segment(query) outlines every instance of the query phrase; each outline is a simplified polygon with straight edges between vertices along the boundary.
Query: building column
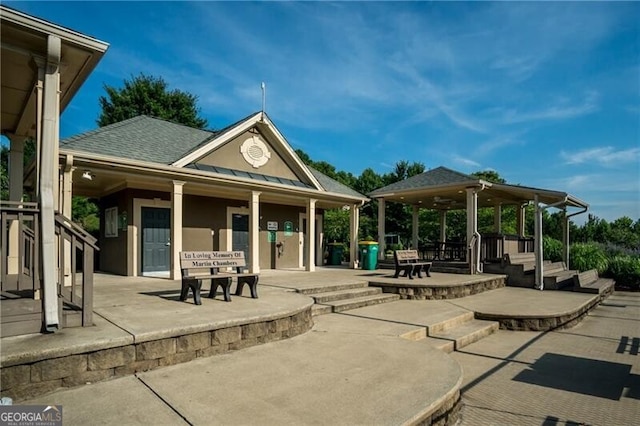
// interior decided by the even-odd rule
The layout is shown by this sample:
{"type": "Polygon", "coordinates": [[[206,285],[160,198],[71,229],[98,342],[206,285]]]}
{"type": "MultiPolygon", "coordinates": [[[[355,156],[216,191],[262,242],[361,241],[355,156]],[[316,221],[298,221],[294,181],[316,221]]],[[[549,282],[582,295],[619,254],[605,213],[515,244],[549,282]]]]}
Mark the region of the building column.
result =
{"type": "MultiPolygon", "coordinates": [[[[8,162],[9,170],[9,201],[16,202],[22,201],[23,189],[23,179],[24,169],[23,165],[24,149],[24,138],[13,135],[7,135],[10,139],[10,148],[8,162]]],[[[9,225],[8,247],[7,260],[7,274],[19,274],[19,221],[13,220],[9,225]]]]}
{"type": "Polygon", "coordinates": [[[315,235],[316,231],[315,226],[315,206],[317,200],[313,199],[309,199],[307,202],[306,214],[307,216],[307,226],[306,233],[307,237],[306,270],[310,272],[315,271],[315,252],[316,248],[315,246],[316,242],[315,235]]]}
{"type": "MultiPolygon", "coordinates": [[[[63,172],[61,178],[61,190],[59,210],[65,217],[71,219],[72,215],[72,179],[75,168],[73,165],[73,155],[68,155],[63,166],[63,172]]],[[[63,267],[64,277],[64,285],[68,287],[72,285],[72,268],[71,263],[72,251],[71,240],[64,240],[64,263],[63,267]]]]}
{"type": "Polygon", "coordinates": [[[249,248],[250,252],[250,265],[249,269],[250,273],[258,274],[260,271],[260,244],[259,240],[260,232],[259,222],[260,216],[260,198],[261,192],[256,191],[252,191],[249,203],[249,224],[250,244],[249,248]]]}
{"type": "Polygon", "coordinates": [[[386,219],[385,216],[385,200],[381,197],[378,201],[378,245],[379,243],[378,259],[384,259],[386,247],[385,246],[385,233],[386,235],[385,224],[386,219]]]}
{"type": "Polygon", "coordinates": [[[177,280],[181,278],[181,273],[180,252],[183,251],[183,187],[186,182],[174,180],[172,183],[171,204],[171,243],[170,247],[171,257],[171,265],[170,278],[173,280],[177,280]]]}
{"type": "Polygon", "coordinates": [[[359,265],[358,252],[358,244],[359,222],[359,208],[357,204],[350,205],[350,268],[357,269],[359,265]]]}
{"type": "Polygon", "coordinates": [[[543,253],[542,228],[542,218],[543,210],[539,202],[539,198],[536,193],[534,197],[535,211],[534,245],[535,261],[535,287],[540,290],[544,289],[543,253]]]}
{"type": "Polygon", "coordinates": [[[501,204],[498,204],[494,206],[494,231],[499,234],[501,234],[502,230],[501,229],[501,215],[502,213],[501,204]]]}
{"type": "Polygon", "coordinates": [[[42,275],[44,302],[43,306],[46,331],[53,332],[59,328],[58,293],[56,275],[56,251],[54,221],[54,217],[57,188],[59,171],[58,160],[58,151],[59,135],[57,134],[59,117],[59,66],[61,54],[61,38],[49,34],[47,42],[47,57],[45,67],[39,67],[39,76],[38,89],[41,93],[37,109],[37,121],[41,123],[41,132],[38,133],[40,162],[39,200],[41,213],[42,269],[42,275]]]}
{"type": "Polygon", "coordinates": [[[412,249],[417,250],[419,249],[419,211],[420,209],[418,205],[414,205],[412,212],[412,249]]]}
{"type": "Polygon", "coordinates": [[[477,256],[479,248],[479,240],[478,242],[479,235],[477,231],[477,193],[475,188],[466,188],[466,202],[467,224],[467,243],[469,260],[468,258],[471,274],[476,274],[478,265],[477,256]]]}

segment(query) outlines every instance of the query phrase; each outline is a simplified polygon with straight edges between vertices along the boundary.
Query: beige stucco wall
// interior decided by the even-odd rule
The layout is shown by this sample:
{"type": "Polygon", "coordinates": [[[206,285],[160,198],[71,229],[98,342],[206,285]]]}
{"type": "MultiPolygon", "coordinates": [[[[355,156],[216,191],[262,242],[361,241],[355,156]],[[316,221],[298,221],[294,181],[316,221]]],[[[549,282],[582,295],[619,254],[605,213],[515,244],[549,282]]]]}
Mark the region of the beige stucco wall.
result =
{"type": "Polygon", "coordinates": [[[260,209],[261,218],[260,223],[260,269],[272,269],[293,268],[299,266],[299,248],[301,239],[299,233],[299,214],[305,211],[303,208],[271,204],[261,204],[260,209]],[[274,221],[278,223],[278,231],[276,231],[276,243],[268,243],[269,233],[267,226],[268,221],[274,221]],[[285,236],[284,227],[284,221],[291,221],[293,224],[293,235],[289,236],[285,236]],[[283,244],[279,252],[277,245],[278,242],[283,244]]]}
{"type": "Polygon", "coordinates": [[[245,132],[217,149],[208,155],[197,161],[198,163],[255,173],[286,178],[294,180],[301,180],[290,168],[280,155],[276,152],[271,144],[260,134],[245,132]],[[242,144],[249,138],[254,136],[261,140],[268,148],[271,154],[269,161],[265,165],[255,168],[246,162],[240,150],[242,144]]]}
{"type": "MultiPolygon", "coordinates": [[[[260,269],[271,269],[294,268],[300,265],[300,236],[299,221],[300,213],[307,211],[302,207],[260,203],[260,269]],[[269,243],[267,225],[269,221],[277,221],[276,242],[269,243]],[[284,221],[291,221],[293,225],[293,235],[286,236],[284,230],[284,221]],[[277,246],[278,242],[283,244],[280,251],[277,246]]],[[[247,202],[191,195],[186,194],[183,198],[183,250],[188,251],[227,250],[220,236],[232,225],[227,226],[227,207],[247,207],[247,202]]],[[[128,275],[127,262],[133,253],[128,246],[127,230],[119,229],[117,237],[109,238],[104,237],[104,212],[106,208],[117,206],[119,215],[126,210],[129,224],[133,223],[134,207],[133,199],[151,200],[155,198],[166,201],[170,200],[170,194],[139,189],[127,189],[101,199],[100,262],[100,271],[123,275],[128,275]]],[[[141,249],[140,235],[143,233],[139,230],[137,242],[138,253],[141,249]]]]}

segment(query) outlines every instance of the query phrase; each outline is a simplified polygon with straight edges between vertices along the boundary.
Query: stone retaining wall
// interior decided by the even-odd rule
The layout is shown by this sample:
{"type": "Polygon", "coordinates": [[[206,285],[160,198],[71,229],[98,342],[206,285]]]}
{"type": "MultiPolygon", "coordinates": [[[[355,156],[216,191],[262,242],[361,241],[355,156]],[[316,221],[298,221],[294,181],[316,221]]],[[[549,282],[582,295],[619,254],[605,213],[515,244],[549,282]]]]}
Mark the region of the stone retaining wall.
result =
{"type": "Polygon", "coordinates": [[[474,317],[477,319],[500,322],[500,329],[519,331],[548,331],[557,329],[561,329],[573,327],[578,323],[587,315],[590,310],[594,308],[603,300],[599,298],[595,298],[573,312],[555,316],[535,318],[523,318],[503,317],[498,315],[494,315],[476,312],[474,317]]]}
{"type": "Polygon", "coordinates": [[[63,387],[72,387],[155,369],[165,366],[186,362],[202,357],[207,357],[299,335],[311,329],[313,325],[310,307],[299,313],[274,320],[259,322],[151,341],[61,357],[41,360],[34,362],[9,366],[2,366],[0,373],[1,394],[19,401],[47,393],[63,387]]]}
{"type": "Polygon", "coordinates": [[[505,287],[506,283],[506,277],[500,275],[499,277],[491,278],[459,285],[449,286],[407,285],[410,283],[400,283],[392,285],[381,282],[369,282],[370,286],[380,287],[384,293],[399,294],[401,299],[420,300],[431,300],[454,299],[476,294],[495,289],[505,287]]]}

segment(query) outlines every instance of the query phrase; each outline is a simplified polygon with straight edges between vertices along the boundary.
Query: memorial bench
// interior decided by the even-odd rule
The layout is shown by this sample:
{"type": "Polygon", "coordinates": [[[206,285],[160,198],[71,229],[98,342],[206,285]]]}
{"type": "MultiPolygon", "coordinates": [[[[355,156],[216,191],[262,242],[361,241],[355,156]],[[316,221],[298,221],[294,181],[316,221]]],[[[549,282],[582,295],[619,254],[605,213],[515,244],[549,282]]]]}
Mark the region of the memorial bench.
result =
{"type": "Polygon", "coordinates": [[[432,263],[430,262],[423,261],[419,258],[417,250],[395,250],[394,253],[395,271],[394,278],[398,278],[400,276],[400,272],[403,271],[404,273],[403,277],[409,277],[409,279],[413,279],[413,275],[417,274],[419,278],[423,278],[421,274],[424,271],[427,277],[430,277],[430,271],[432,263]]]}
{"type": "Polygon", "coordinates": [[[222,288],[225,301],[231,302],[230,289],[233,277],[237,279],[235,296],[241,296],[245,285],[249,286],[252,298],[258,298],[257,290],[258,274],[241,272],[246,266],[244,251],[182,251],[180,257],[182,282],[180,300],[185,302],[190,288],[193,294],[195,305],[201,305],[200,292],[203,280],[210,280],[212,286],[207,297],[215,298],[218,286],[222,288]],[[230,269],[236,272],[220,271],[222,270],[230,269]]]}

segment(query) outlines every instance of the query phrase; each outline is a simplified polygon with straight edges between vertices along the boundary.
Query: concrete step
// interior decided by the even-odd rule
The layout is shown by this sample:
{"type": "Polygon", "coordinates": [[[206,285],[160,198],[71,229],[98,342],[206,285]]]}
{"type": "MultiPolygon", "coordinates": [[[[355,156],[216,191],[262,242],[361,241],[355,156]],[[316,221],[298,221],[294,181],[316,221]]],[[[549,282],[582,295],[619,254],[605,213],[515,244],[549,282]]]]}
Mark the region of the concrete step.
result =
{"type": "Polygon", "coordinates": [[[499,322],[490,321],[476,320],[474,319],[459,326],[448,329],[438,333],[429,334],[429,337],[448,340],[455,343],[455,350],[459,350],[464,347],[481,339],[495,332],[499,327],[499,322]]]}
{"type": "Polygon", "coordinates": [[[322,305],[314,304],[312,307],[312,317],[318,316],[321,315],[328,314],[332,313],[332,307],[327,305],[322,305]]]}
{"type": "Polygon", "coordinates": [[[335,301],[339,300],[350,299],[372,295],[381,294],[382,290],[377,287],[367,287],[363,288],[359,288],[320,293],[318,294],[309,294],[315,301],[315,303],[322,304],[329,302],[335,301]]]}
{"type": "Polygon", "coordinates": [[[326,303],[325,305],[331,306],[333,312],[342,312],[348,310],[394,301],[399,300],[401,296],[394,294],[382,294],[378,295],[365,296],[352,299],[340,300],[326,303]]]}
{"type": "Polygon", "coordinates": [[[430,337],[426,337],[417,341],[421,344],[424,344],[436,349],[440,350],[446,353],[452,353],[455,349],[455,342],[451,340],[430,337]]]}
{"type": "Polygon", "coordinates": [[[364,288],[368,286],[368,282],[364,281],[357,281],[357,282],[337,284],[333,285],[321,285],[319,284],[316,286],[298,289],[297,288],[297,292],[303,294],[307,295],[345,290],[351,289],[364,288]]]}
{"type": "Polygon", "coordinates": [[[450,316],[446,318],[440,319],[435,319],[428,327],[428,335],[433,336],[434,334],[441,333],[453,328],[460,326],[473,320],[474,318],[474,314],[471,310],[454,316],[450,316]]]}

